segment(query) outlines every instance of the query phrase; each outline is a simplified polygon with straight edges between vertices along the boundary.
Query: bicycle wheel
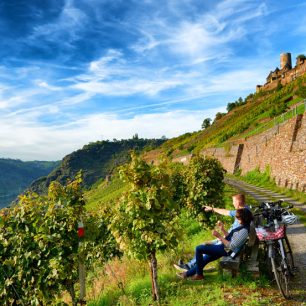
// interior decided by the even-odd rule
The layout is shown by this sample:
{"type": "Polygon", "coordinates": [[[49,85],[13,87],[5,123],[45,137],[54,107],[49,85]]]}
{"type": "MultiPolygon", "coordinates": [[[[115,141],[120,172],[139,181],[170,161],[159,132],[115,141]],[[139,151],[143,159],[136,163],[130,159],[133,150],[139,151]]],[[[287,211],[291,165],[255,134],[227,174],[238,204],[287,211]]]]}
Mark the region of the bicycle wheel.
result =
{"type": "Polygon", "coordinates": [[[282,239],[285,253],[287,258],[287,262],[289,266],[289,268],[291,275],[294,275],[295,266],[294,261],[292,250],[290,245],[289,240],[287,236],[284,236],[286,237],[282,239]]]}
{"type": "Polygon", "coordinates": [[[279,289],[279,290],[284,297],[284,298],[289,299],[290,297],[289,282],[290,284],[290,273],[287,262],[287,258],[283,258],[281,254],[279,246],[275,242],[274,246],[274,250],[275,250],[274,254],[271,258],[272,271],[273,271],[276,282],[279,289]]]}

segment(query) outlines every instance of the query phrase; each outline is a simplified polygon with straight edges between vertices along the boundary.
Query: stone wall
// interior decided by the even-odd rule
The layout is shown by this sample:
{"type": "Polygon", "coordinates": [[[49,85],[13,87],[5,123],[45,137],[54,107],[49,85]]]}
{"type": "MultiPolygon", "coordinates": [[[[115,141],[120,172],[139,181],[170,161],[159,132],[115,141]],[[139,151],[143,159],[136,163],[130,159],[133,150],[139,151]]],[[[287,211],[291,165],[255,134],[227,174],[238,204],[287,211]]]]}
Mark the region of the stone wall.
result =
{"type": "Polygon", "coordinates": [[[213,148],[207,149],[202,152],[205,155],[213,156],[219,159],[225,169],[230,173],[234,173],[235,169],[241,169],[242,175],[258,167],[262,173],[267,167],[270,167],[271,175],[275,180],[278,185],[302,191],[306,191],[306,113],[303,115],[299,115],[258,135],[249,138],[243,141],[239,144],[226,149],[222,148],[213,148]]]}

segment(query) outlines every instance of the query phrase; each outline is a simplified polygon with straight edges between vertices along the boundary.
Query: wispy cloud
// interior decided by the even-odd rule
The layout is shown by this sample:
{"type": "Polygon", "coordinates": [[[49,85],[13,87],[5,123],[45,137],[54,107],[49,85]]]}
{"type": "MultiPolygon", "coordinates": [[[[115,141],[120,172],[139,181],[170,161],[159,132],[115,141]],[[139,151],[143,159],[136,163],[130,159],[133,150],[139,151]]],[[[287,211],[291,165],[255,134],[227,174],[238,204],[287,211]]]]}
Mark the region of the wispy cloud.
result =
{"type": "Polygon", "coordinates": [[[82,29],[86,26],[87,17],[85,13],[79,9],[75,7],[73,0],[65,0],[65,4],[61,12],[58,17],[52,22],[47,23],[40,25],[34,27],[32,35],[26,38],[29,41],[37,41],[37,39],[43,38],[44,40],[58,42],[60,39],[62,44],[67,45],[72,41],[78,39],[78,31],[82,29]]]}

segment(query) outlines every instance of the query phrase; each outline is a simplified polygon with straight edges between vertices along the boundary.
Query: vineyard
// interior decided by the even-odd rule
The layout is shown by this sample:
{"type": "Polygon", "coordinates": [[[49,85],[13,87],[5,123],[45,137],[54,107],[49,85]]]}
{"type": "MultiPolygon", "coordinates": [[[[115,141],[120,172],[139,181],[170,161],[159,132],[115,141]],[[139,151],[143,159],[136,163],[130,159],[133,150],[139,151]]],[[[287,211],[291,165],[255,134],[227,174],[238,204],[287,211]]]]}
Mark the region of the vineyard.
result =
{"type": "Polygon", "coordinates": [[[304,112],[304,104],[300,104],[306,97],[306,76],[304,75],[284,87],[280,87],[274,90],[255,93],[250,95],[244,99],[244,102],[229,110],[228,113],[217,114],[213,124],[203,130],[192,133],[187,133],[178,137],[171,139],[164,143],[161,147],[166,154],[173,157],[192,153],[196,154],[205,148],[224,146],[228,143],[231,143],[243,138],[262,132],[275,124],[275,118],[280,117],[278,120],[288,120],[290,116],[285,118],[280,116],[292,108],[297,110],[295,114],[304,112]]]}
{"type": "Polygon", "coordinates": [[[177,247],[183,229],[180,223],[182,211],[187,211],[189,216],[193,216],[208,227],[211,223],[210,216],[204,213],[202,209],[203,205],[216,204],[224,207],[222,195],[223,185],[223,170],[218,160],[196,156],[187,168],[164,161],[157,166],[149,164],[133,153],[131,163],[118,169],[120,177],[129,189],[114,203],[100,207],[94,210],[87,210],[81,186],[81,174],[65,185],[55,182],[50,185],[47,196],[40,196],[34,193],[28,193],[20,197],[18,204],[11,208],[3,210],[1,214],[1,229],[0,241],[2,268],[0,288],[0,298],[4,305],[53,305],[61,296],[64,291],[68,292],[73,305],[78,305],[78,270],[80,259],[86,265],[89,275],[93,266],[115,258],[128,257],[149,263],[152,285],[152,299],[159,301],[160,297],[157,272],[159,254],[177,247]],[[78,238],[77,229],[81,219],[87,231],[84,238],[78,238]]]}

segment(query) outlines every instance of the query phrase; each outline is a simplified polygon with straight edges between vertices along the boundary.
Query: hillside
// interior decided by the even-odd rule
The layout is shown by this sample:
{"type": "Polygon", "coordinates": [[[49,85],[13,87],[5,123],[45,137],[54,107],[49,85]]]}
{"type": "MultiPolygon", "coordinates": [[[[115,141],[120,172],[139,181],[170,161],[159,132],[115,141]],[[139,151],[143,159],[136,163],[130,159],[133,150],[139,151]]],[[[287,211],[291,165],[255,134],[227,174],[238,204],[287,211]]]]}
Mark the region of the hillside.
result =
{"type": "MultiPolygon", "coordinates": [[[[205,129],[192,133],[187,133],[178,137],[170,139],[159,148],[169,156],[174,157],[192,153],[196,153],[206,148],[226,146],[228,144],[238,143],[240,139],[246,138],[255,133],[259,133],[269,127],[268,123],[273,122],[274,118],[297,106],[297,113],[304,113],[304,107],[302,100],[306,98],[306,74],[292,82],[284,86],[280,85],[276,89],[264,91],[248,95],[245,99],[239,98],[238,101],[228,103],[228,113],[217,113],[213,123],[205,129]]],[[[150,152],[150,156],[154,156],[154,152],[150,152]]],[[[157,152],[157,156],[161,151],[157,152]]]]}
{"type": "Polygon", "coordinates": [[[90,188],[93,184],[111,174],[115,168],[129,160],[129,152],[132,150],[138,151],[147,150],[151,150],[161,145],[166,140],[162,139],[139,139],[137,136],[132,139],[126,140],[101,141],[90,143],[82,148],[64,157],[59,166],[52,171],[48,176],[40,178],[31,185],[30,190],[40,193],[45,193],[48,187],[52,181],[56,180],[62,183],[66,183],[69,178],[73,178],[81,169],[83,174],[83,183],[85,188],[90,188]]]}
{"type": "Polygon", "coordinates": [[[58,162],[34,161],[24,162],[20,160],[9,159],[5,159],[1,158],[0,161],[0,207],[4,207],[8,205],[26,188],[35,180],[40,177],[44,176],[50,173],[58,164],[58,162]]]}

